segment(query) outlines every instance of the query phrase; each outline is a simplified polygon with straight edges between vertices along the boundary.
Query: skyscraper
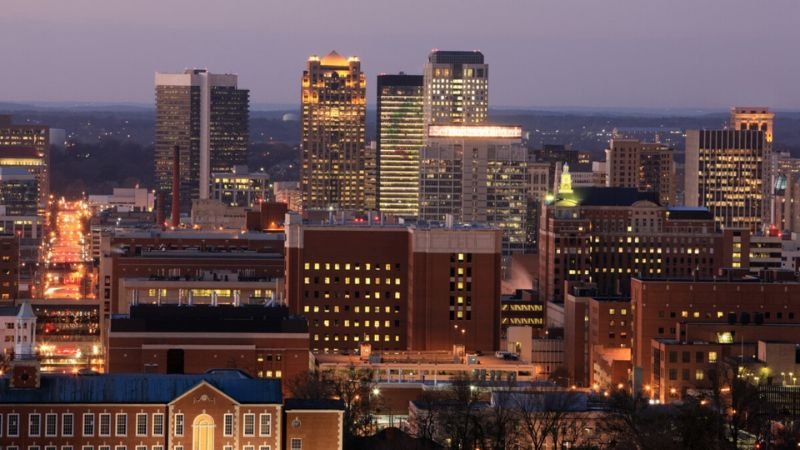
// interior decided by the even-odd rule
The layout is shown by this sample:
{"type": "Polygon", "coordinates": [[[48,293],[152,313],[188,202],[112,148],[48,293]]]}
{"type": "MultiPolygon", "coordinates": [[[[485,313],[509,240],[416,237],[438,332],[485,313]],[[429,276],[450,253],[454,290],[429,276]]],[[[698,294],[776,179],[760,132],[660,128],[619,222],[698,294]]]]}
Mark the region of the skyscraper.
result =
{"type": "Polygon", "coordinates": [[[360,209],[366,208],[365,183],[365,151],[366,80],[357,57],[345,58],[334,51],[321,58],[315,55],[309,58],[302,79],[301,186],[303,209],[331,208],[360,209]]]}
{"type": "Polygon", "coordinates": [[[246,164],[249,139],[249,90],[238,89],[238,76],[233,74],[213,74],[204,69],[191,69],[181,73],[155,73],[156,95],[155,177],[157,190],[167,192],[171,190],[174,146],[179,146],[179,155],[181,212],[189,212],[193,198],[208,199],[212,172],[230,172],[234,166],[246,164]]]}
{"type": "Polygon", "coordinates": [[[20,146],[34,149],[37,167],[36,171],[39,187],[39,203],[40,213],[43,217],[50,191],[49,186],[50,142],[49,135],[51,130],[47,125],[14,124],[11,117],[7,115],[0,115],[0,156],[7,149],[13,149],[11,153],[19,151],[20,146]]]}
{"type": "Polygon", "coordinates": [[[732,107],[730,123],[731,127],[736,130],[759,130],[765,133],[766,142],[771,144],[773,140],[773,131],[774,113],[770,112],[769,108],[765,107],[732,107]]]}
{"type": "Polygon", "coordinates": [[[424,142],[423,101],[423,75],[407,75],[402,73],[398,75],[378,75],[377,80],[377,152],[378,158],[379,208],[382,212],[402,216],[416,216],[418,207],[419,187],[419,152],[424,142]]]}
{"type": "Polygon", "coordinates": [[[427,145],[420,152],[420,193],[419,220],[445,222],[447,216],[451,214],[456,222],[484,224],[497,227],[503,231],[503,254],[525,250],[527,226],[527,151],[521,144],[521,128],[512,126],[447,126],[431,125],[428,129],[427,145]]]}
{"type": "Polygon", "coordinates": [[[744,228],[753,231],[760,231],[768,213],[766,195],[769,178],[768,162],[769,158],[769,148],[764,130],[686,130],[685,190],[685,202],[687,206],[704,206],[710,210],[714,216],[718,228],[744,228]]]}
{"type": "Polygon", "coordinates": [[[615,137],[609,141],[609,147],[606,152],[607,187],[632,187],[643,191],[658,192],[660,205],[665,205],[675,204],[674,162],[672,149],[659,143],[647,143],[634,139],[623,139],[615,137]]]}
{"type": "Polygon", "coordinates": [[[433,50],[429,56],[429,60],[424,69],[424,117],[426,126],[433,124],[477,124],[485,121],[488,113],[488,64],[484,64],[484,55],[478,51],[445,51],[433,50]]]}

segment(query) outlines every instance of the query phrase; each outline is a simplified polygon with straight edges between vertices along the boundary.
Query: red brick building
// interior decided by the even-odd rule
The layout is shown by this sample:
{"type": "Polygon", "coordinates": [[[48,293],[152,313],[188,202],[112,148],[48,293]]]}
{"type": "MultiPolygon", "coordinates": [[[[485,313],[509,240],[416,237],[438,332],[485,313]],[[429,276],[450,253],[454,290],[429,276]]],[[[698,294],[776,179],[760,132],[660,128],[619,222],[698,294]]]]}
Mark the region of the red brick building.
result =
{"type": "Polygon", "coordinates": [[[631,283],[631,305],[633,316],[632,362],[634,370],[641,371],[641,384],[651,387],[653,396],[666,399],[673,388],[678,395],[691,386],[702,386],[709,373],[696,372],[708,370],[708,363],[720,361],[724,356],[740,354],[743,350],[752,354],[759,340],[782,340],[800,343],[800,282],[776,279],[768,282],[750,277],[743,279],[721,277],[714,280],[700,280],[682,279],[658,280],[634,278],[631,283]]]}
{"type": "Polygon", "coordinates": [[[4,450],[29,450],[35,448],[47,450],[277,450],[321,450],[342,449],[342,403],[329,401],[315,402],[304,401],[296,405],[289,400],[283,406],[279,381],[252,379],[238,371],[223,371],[202,375],[120,375],[62,375],[38,374],[33,366],[23,363],[13,369],[11,375],[0,379],[0,418],[2,425],[0,439],[4,450]]]}
{"type": "Polygon", "coordinates": [[[500,234],[499,230],[480,227],[431,228],[373,224],[329,225],[303,225],[298,215],[289,214],[286,229],[286,293],[290,310],[308,317],[312,351],[327,352],[354,351],[362,341],[371,343],[373,351],[388,350],[452,350],[453,344],[465,345],[468,350],[495,350],[499,347],[500,325],[500,234]]]}
{"type": "MultiPolygon", "coordinates": [[[[159,296],[163,302],[189,303],[190,293],[199,294],[193,296],[196,302],[205,297],[205,302],[210,303],[211,297],[210,293],[216,291],[219,303],[234,303],[235,294],[251,293],[259,290],[258,286],[235,284],[240,283],[263,283],[263,289],[274,290],[283,274],[284,237],[282,233],[261,233],[251,232],[178,230],[174,231],[132,231],[104,234],[101,238],[100,272],[98,297],[104,301],[106,314],[127,313],[131,300],[131,291],[123,288],[152,290],[154,304],[159,296]]],[[[248,303],[247,295],[239,295],[241,303],[248,303]]]]}
{"type": "Polygon", "coordinates": [[[714,232],[714,219],[707,210],[700,208],[666,208],[658,204],[658,194],[650,192],[640,192],[633,188],[605,188],[587,187],[560,194],[555,201],[544,208],[541,223],[539,245],[539,290],[546,301],[564,301],[563,281],[590,282],[596,284],[598,296],[628,295],[631,276],[664,277],[692,276],[696,271],[698,276],[712,277],[722,265],[717,255],[721,253],[722,235],[714,232]]]}
{"type": "Polygon", "coordinates": [[[111,320],[107,357],[109,373],[201,374],[213,368],[236,368],[256,378],[293,379],[298,375],[309,370],[309,335],[305,319],[289,316],[287,308],[282,306],[269,307],[254,305],[236,307],[223,305],[217,306],[199,305],[189,306],[167,305],[134,305],[128,317],[116,317],[111,320]]]}

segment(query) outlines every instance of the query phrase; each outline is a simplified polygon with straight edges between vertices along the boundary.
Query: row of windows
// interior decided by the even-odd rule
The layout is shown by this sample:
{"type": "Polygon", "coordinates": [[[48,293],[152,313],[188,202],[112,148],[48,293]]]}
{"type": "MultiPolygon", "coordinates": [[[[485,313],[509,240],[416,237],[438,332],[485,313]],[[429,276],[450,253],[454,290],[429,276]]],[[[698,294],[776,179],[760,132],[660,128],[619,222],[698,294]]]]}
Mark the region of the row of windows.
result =
{"type": "MultiPolygon", "coordinates": [[[[311,312],[318,313],[322,311],[329,314],[332,310],[335,313],[339,313],[340,309],[339,305],[333,305],[332,309],[330,305],[316,306],[304,305],[304,312],[307,313],[311,312]]],[[[367,305],[363,307],[364,314],[365,313],[381,313],[381,307],[377,306],[371,307],[367,305]]],[[[383,306],[383,312],[387,314],[392,313],[392,308],[389,306],[383,306]]],[[[361,313],[362,307],[357,305],[353,308],[355,313],[361,313]]],[[[399,305],[394,305],[394,313],[399,313],[400,309],[399,305]]],[[[350,312],[350,305],[344,305],[344,312],[350,312]]]]}
{"type": "MultiPolygon", "coordinates": [[[[345,270],[351,270],[360,271],[362,267],[362,263],[320,263],[318,262],[312,263],[307,262],[303,264],[305,270],[316,270],[332,270],[341,270],[342,268],[345,270]]],[[[380,264],[364,263],[363,268],[367,271],[374,270],[379,271],[383,269],[387,271],[392,270],[392,264],[386,263],[383,265],[380,264]]],[[[400,269],[400,264],[395,262],[394,268],[398,270],[400,269]]]]}
{"type": "MultiPolygon", "coordinates": [[[[321,282],[327,285],[340,283],[340,277],[336,276],[332,277],[327,276],[323,277],[314,276],[313,279],[313,284],[320,284],[321,282]]],[[[368,277],[364,277],[362,282],[366,285],[372,285],[370,284],[380,285],[382,282],[380,277],[376,277],[372,278],[368,277]]],[[[362,281],[361,277],[344,277],[344,284],[348,285],[352,284],[356,285],[360,285],[362,281]]],[[[385,277],[383,284],[387,285],[387,286],[392,284],[392,279],[389,277],[385,277]]],[[[308,285],[312,283],[312,278],[307,276],[304,279],[304,284],[308,285]]],[[[401,278],[394,278],[394,285],[401,285],[401,278]]]]}
{"type": "MultiPolygon", "coordinates": [[[[385,291],[383,298],[380,292],[376,291],[375,292],[365,291],[362,296],[366,300],[374,299],[378,300],[383,299],[393,299],[397,300],[401,299],[401,294],[399,291],[395,291],[393,295],[390,291],[385,291]]],[[[325,291],[321,294],[323,299],[332,299],[330,298],[338,299],[340,293],[336,291],[325,291]]],[[[304,298],[320,298],[320,291],[313,291],[313,296],[310,291],[306,290],[304,293],[304,298]]],[[[352,299],[358,299],[362,298],[361,291],[352,291],[352,299]]],[[[344,291],[342,297],[346,300],[351,299],[351,291],[344,291]]]]}
{"type": "MultiPolygon", "coordinates": [[[[242,435],[246,437],[251,437],[256,436],[256,414],[252,413],[247,413],[243,415],[242,435]]],[[[258,415],[258,436],[265,437],[271,436],[272,415],[268,413],[263,413],[258,415]]],[[[224,414],[223,419],[223,435],[229,437],[234,435],[234,414],[224,414]]]]}
{"type": "MultiPolygon", "coordinates": [[[[58,418],[58,413],[45,413],[43,422],[41,413],[28,413],[28,421],[27,436],[32,437],[44,436],[49,437],[70,437],[75,436],[75,417],[73,413],[61,413],[61,431],[59,435],[58,418]]],[[[112,436],[112,414],[108,413],[83,413],[82,418],[81,436],[87,437],[98,436],[112,436]]],[[[164,436],[164,413],[152,413],[152,423],[149,422],[149,414],[139,412],[136,416],[135,432],[136,436],[164,436]]],[[[8,413],[6,424],[6,437],[20,437],[20,413],[8,413]]],[[[116,413],[113,431],[115,436],[126,436],[128,432],[128,413],[116,413]]],[[[0,437],[2,434],[2,415],[0,415],[0,437]]]]}

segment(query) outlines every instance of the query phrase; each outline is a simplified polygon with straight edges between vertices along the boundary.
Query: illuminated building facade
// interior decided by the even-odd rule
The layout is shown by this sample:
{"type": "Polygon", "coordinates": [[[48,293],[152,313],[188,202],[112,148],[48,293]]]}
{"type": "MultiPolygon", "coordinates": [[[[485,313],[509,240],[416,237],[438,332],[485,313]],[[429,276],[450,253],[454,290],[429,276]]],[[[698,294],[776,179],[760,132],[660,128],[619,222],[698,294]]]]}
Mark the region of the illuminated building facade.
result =
{"type": "Polygon", "coordinates": [[[569,188],[570,193],[562,186],[561,193],[544,207],[541,224],[539,244],[539,288],[545,299],[558,302],[564,299],[564,281],[590,282],[596,285],[598,296],[625,296],[629,291],[629,279],[637,274],[645,274],[650,277],[671,276],[712,276],[721,264],[721,234],[715,233],[713,217],[704,208],[667,208],[658,204],[657,195],[651,192],[641,192],[634,188],[569,188]]]}
{"type": "Polygon", "coordinates": [[[426,125],[453,124],[481,124],[487,119],[488,109],[489,67],[484,62],[484,55],[478,51],[443,51],[435,50],[430,53],[428,62],[424,69],[424,121],[426,125]]]}
{"type": "Polygon", "coordinates": [[[0,115],[0,156],[3,160],[0,164],[5,165],[12,165],[29,166],[37,176],[39,185],[39,202],[40,214],[43,216],[50,192],[49,168],[50,160],[50,128],[44,125],[14,124],[10,115],[0,115]],[[33,154],[19,154],[22,148],[33,149],[33,154]]]}
{"type": "Polygon", "coordinates": [[[409,227],[400,225],[360,224],[304,225],[299,215],[289,213],[286,228],[286,294],[291,311],[308,319],[312,352],[336,353],[358,349],[361,343],[371,343],[373,351],[392,350],[452,350],[454,344],[463,345],[469,350],[496,350],[499,345],[500,327],[500,234],[498,230],[477,226],[454,226],[450,228],[409,227]]]}
{"type": "Polygon", "coordinates": [[[365,124],[366,106],[366,79],[357,56],[346,58],[333,51],[324,57],[311,56],[302,77],[301,103],[302,109],[301,162],[302,209],[362,209],[367,208],[365,187],[367,179],[366,168],[365,124]]]}
{"type": "Polygon", "coordinates": [[[656,192],[659,197],[659,203],[665,206],[675,204],[675,187],[673,153],[672,149],[659,143],[645,143],[635,139],[623,139],[616,137],[610,140],[609,147],[606,151],[606,185],[610,187],[625,187],[636,188],[642,191],[656,192]]]}
{"type": "Polygon", "coordinates": [[[231,172],[216,172],[212,174],[212,186],[211,188],[212,198],[219,201],[228,206],[239,207],[252,207],[271,199],[271,192],[269,180],[269,175],[264,172],[250,172],[246,166],[235,166],[231,172]]]}
{"type": "MultiPolygon", "coordinates": [[[[215,172],[230,172],[233,166],[246,164],[249,139],[249,91],[237,88],[238,76],[231,74],[213,74],[204,69],[190,69],[181,74],[171,73],[155,73],[156,114],[155,167],[156,191],[171,193],[174,146],[179,146],[179,158],[181,211],[188,214],[193,199],[208,199],[211,182],[211,174],[215,172]]],[[[171,196],[165,195],[165,202],[171,202],[171,196]]]]}
{"type": "Polygon", "coordinates": [[[731,110],[730,124],[733,129],[738,130],[745,130],[762,131],[768,144],[771,144],[773,140],[774,120],[774,113],[770,112],[769,108],[765,107],[732,107],[731,110]]]}
{"type": "Polygon", "coordinates": [[[417,215],[419,196],[419,152],[424,143],[423,100],[423,75],[407,75],[402,73],[398,75],[378,75],[377,80],[377,126],[378,184],[379,208],[381,212],[404,217],[413,217],[417,215]]]}
{"type": "Polygon", "coordinates": [[[766,142],[764,131],[748,130],[687,130],[686,137],[685,187],[685,203],[689,206],[703,206],[711,211],[719,228],[744,228],[754,231],[760,230],[769,218],[770,177],[769,173],[770,145],[766,142]]]}
{"type": "Polygon", "coordinates": [[[513,126],[449,125],[430,125],[428,129],[427,142],[420,155],[420,199],[418,219],[429,222],[444,222],[450,214],[456,222],[484,224],[499,228],[503,233],[503,253],[508,253],[525,251],[527,227],[528,190],[527,151],[521,144],[521,128],[513,126]]]}

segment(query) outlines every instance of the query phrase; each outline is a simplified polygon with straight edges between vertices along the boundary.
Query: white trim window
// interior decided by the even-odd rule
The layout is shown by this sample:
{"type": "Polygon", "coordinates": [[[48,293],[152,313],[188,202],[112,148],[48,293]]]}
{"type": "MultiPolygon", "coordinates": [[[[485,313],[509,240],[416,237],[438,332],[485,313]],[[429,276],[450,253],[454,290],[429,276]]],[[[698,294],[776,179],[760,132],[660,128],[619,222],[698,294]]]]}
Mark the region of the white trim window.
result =
{"type": "Polygon", "coordinates": [[[261,413],[259,419],[259,436],[263,437],[267,437],[271,436],[271,421],[272,415],[269,413],[261,413]]]}
{"type": "MultiPolygon", "coordinates": [[[[147,436],[148,420],[148,414],[144,413],[136,413],[136,436],[147,436]]],[[[141,450],[140,448],[136,450],[141,450]]]]}
{"type": "Polygon", "coordinates": [[[263,445],[259,447],[259,450],[271,450],[271,446],[267,445],[263,445]]]}
{"type": "Polygon", "coordinates": [[[290,450],[302,450],[302,439],[300,438],[292,438],[291,441],[290,446],[290,450]]]}
{"type": "MultiPolygon", "coordinates": [[[[117,413],[115,416],[115,436],[127,436],[127,413],[117,413]]],[[[119,450],[119,446],[117,446],[117,450],[119,450]]]]}
{"type": "MultiPolygon", "coordinates": [[[[98,432],[99,432],[98,436],[104,437],[111,436],[111,413],[100,413],[99,416],[99,427],[98,432]]],[[[109,449],[105,450],[110,450],[110,446],[109,449]]]]}
{"type": "Polygon", "coordinates": [[[19,437],[20,427],[20,418],[18,413],[9,413],[7,423],[7,437],[19,437]]]}
{"type": "Polygon", "coordinates": [[[94,450],[94,447],[91,445],[83,445],[81,448],[81,450],[94,450]]]}
{"type": "Polygon", "coordinates": [[[84,413],[82,417],[83,436],[88,437],[93,437],[95,432],[95,415],[92,413],[84,413]]]}
{"type": "Polygon", "coordinates": [[[135,450],[147,450],[147,446],[145,445],[137,445],[136,447],[135,445],[135,450]]]}
{"type": "MultiPolygon", "coordinates": [[[[174,426],[175,430],[175,436],[180,437],[184,436],[184,414],[182,413],[176,413],[175,416],[175,422],[174,426]]],[[[177,450],[177,446],[176,449],[177,450]]]]}
{"type": "Polygon", "coordinates": [[[227,437],[233,436],[234,432],[233,427],[233,421],[234,417],[233,414],[227,413],[223,417],[223,435],[227,437]]]}
{"type": "Polygon", "coordinates": [[[41,436],[41,413],[29,413],[28,425],[29,427],[28,436],[33,437],[37,437],[41,436]]]}
{"type": "Polygon", "coordinates": [[[164,436],[164,413],[154,413],[152,418],[153,422],[152,426],[153,428],[152,432],[153,436],[164,436]]]}
{"type": "Polygon", "coordinates": [[[57,421],[58,417],[56,413],[47,413],[45,416],[45,436],[49,437],[53,437],[57,435],[57,421]]]}
{"type": "Polygon", "coordinates": [[[75,432],[74,421],[74,413],[62,413],[62,437],[73,437],[75,432]]]}
{"type": "Polygon", "coordinates": [[[243,415],[243,435],[247,437],[254,437],[256,428],[255,427],[255,414],[251,413],[247,413],[243,415]]]}

